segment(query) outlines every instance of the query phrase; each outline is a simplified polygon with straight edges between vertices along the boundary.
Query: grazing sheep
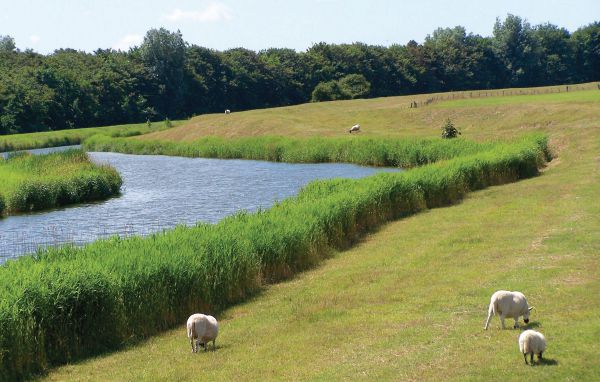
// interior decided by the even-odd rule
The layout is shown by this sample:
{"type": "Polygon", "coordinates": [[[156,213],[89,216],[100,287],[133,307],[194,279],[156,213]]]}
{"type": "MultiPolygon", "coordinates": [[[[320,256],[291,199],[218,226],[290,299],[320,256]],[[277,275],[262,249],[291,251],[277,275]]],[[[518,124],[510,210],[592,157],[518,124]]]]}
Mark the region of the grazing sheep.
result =
{"type": "Polygon", "coordinates": [[[487,321],[486,321],[484,329],[487,330],[491,319],[494,314],[499,315],[502,325],[502,329],[505,329],[504,319],[507,317],[514,318],[515,321],[514,328],[518,328],[518,318],[522,315],[526,324],[529,322],[529,315],[533,307],[529,307],[525,296],[520,292],[513,292],[501,290],[496,292],[492,295],[491,300],[489,305],[487,321]]]}
{"type": "Polygon", "coordinates": [[[205,351],[207,350],[207,343],[211,341],[213,342],[213,351],[216,347],[215,343],[218,332],[218,324],[216,319],[210,315],[198,314],[192,314],[187,321],[187,334],[191,344],[193,353],[198,351],[198,346],[203,346],[205,351]]]}
{"type": "Polygon", "coordinates": [[[542,359],[542,354],[546,348],[546,340],[543,334],[534,330],[524,330],[520,335],[518,341],[520,350],[524,357],[526,365],[528,364],[527,359],[527,355],[530,354],[530,361],[533,366],[534,363],[534,354],[537,354],[539,363],[542,359]]]}
{"type": "Polygon", "coordinates": [[[229,114],[232,112],[228,109],[226,109],[225,112],[225,114],[229,114]]]}
{"type": "Polygon", "coordinates": [[[350,128],[348,132],[350,133],[355,132],[359,132],[360,128],[360,125],[358,124],[356,124],[350,128]]]}

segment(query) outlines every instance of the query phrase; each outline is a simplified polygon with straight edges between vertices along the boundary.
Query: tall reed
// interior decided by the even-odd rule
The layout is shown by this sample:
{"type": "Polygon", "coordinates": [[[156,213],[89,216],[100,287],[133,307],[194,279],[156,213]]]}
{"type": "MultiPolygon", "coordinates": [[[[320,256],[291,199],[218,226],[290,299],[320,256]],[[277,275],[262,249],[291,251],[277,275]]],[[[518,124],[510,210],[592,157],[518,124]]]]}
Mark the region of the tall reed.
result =
{"type": "Polygon", "coordinates": [[[65,247],[44,251],[6,263],[0,270],[0,379],[15,379],[43,371],[48,367],[116,348],[182,323],[189,314],[196,311],[215,312],[252,295],[267,283],[283,279],[316,264],[334,250],[348,247],[369,230],[388,220],[412,214],[425,209],[455,203],[470,191],[535,175],[547,157],[546,137],[528,136],[510,143],[492,145],[489,149],[441,161],[398,173],[382,173],[358,180],[340,179],[311,182],[297,196],[285,200],[268,209],[254,213],[242,213],[226,218],[214,225],[202,224],[192,227],[180,227],[146,237],[118,238],[97,241],[82,248],[65,247]]]}
{"type": "Polygon", "coordinates": [[[97,165],[91,162],[86,154],[80,150],[69,150],[62,152],[43,155],[33,155],[26,153],[13,154],[6,159],[0,161],[0,212],[10,213],[23,212],[48,208],[69,204],[102,199],[118,194],[122,182],[121,178],[114,168],[104,165],[97,165]]]}
{"type": "Polygon", "coordinates": [[[109,151],[136,154],[156,154],[192,157],[203,157],[227,159],[249,159],[296,163],[342,162],[371,166],[411,167],[489,149],[496,145],[492,142],[479,143],[467,140],[450,140],[418,138],[377,138],[355,137],[323,138],[296,138],[280,136],[265,136],[230,139],[215,136],[205,137],[193,142],[186,142],[135,140],[96,135],[86,140],[84,146],[87,151],[109,151]]]}
{"type": "MultiPolygon", "coordinates": [[[[145,123],[96,127],[73,129],[68,129],[44,132],[4,135],[0,135],[0,152],[62,146],[81,144],[86,138],[94,135],[101,134],[111,137],[126,137],[140,135],[163,130],[169,128],[162,122],[157,122],[153,125],[149,126],[145,123]]],[[[182,121],[171,121],[171,126],[178,126],[182,121]]]]}

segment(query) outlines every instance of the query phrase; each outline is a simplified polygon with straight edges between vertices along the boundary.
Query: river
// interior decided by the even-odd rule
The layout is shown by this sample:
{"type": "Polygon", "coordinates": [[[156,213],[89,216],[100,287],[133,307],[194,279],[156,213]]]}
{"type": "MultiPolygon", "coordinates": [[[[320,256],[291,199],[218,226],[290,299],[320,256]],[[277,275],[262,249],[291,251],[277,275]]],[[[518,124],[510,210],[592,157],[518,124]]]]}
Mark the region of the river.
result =
{"type": "MultiPolygon", "coordinates": [[[[136,234],[145,235],[181,224],[192,225],[198,222],[213,223],[238,211],[255,211],[259,208],[269,208],[274,202],[297,194],[300,188],[313,180],[339,177],[348,178],[359,178],[383,171],[398,171],[394,169],[373,168],[347,164],[332,163],[324,164],[294,164],[247,160],[229,160],[175,157],[154,155],[134,155],[104,152],[89,152],[89,156],[95,163],[106,163],[116,168],[123,178],[122,195],[100,202],[80,204],[57,209],[0,218],[0,264],[11,258],[35,251],[40,246],[51,246],[69,243],[79,245],[104,237],[114,235],[127,236],[136,234]]],[[[30,150],[35,153],[61,150],[65,147],[50,149],[30,150]]]]}

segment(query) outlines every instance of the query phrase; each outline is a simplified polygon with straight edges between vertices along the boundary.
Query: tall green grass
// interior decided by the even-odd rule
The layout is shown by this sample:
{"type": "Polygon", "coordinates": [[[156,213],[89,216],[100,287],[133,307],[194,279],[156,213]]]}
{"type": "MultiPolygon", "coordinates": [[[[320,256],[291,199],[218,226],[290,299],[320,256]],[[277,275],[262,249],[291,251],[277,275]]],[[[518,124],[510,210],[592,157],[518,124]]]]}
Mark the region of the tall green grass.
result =
{"type": "Polygon", "coordinates": [[[265,136],[228,139],[214,136],[202,138],[193,142],[138,140],[115,138],[97,135],[90,138],[83,144],[87,151],[108,151],[135,154],[155,154],[191,157],[202,157],[226,159],[247,159],[294,163],[307,163],[340,162],[372,166],[402,167],[407,168],[491,149],[495,144],[491,142],[482,143],[466,140],[445,140],[439,139],[405,138],[400,139],[355,137],[321,138],[297,138],[278,136],[265,136]]]}
{"type": "MultiPolygon", "coordinates": [[[[164,130],[170,128],[163,122],[154,122],[150,127],[145,123],[86,128],[61,130],[45,132],[5,135],[0,137],[0,152],[62,146],[81,144],[86,138],[94,135],[101,134],[111,137],[127,137],[141,135],[152,132],[164,130]]],[[[172,126],[178,126],[182,121],[171,121],[172,126]]]]}
{"type": "Polygon", "coordinates": [[[301,190],[297,197],[289,198],[264,211],[237,214],[213,225],[201,224],[194,227],[180,227],[144,238],[112,239],[98,241],[81,248],[67,247],[49,250],[8,262],[0,271],[0,379],[16,379],[43,371],[48,367],[119,347],[181,323],[194,311],[214,312],[248,297],[260,290],[264,284],[286,278],[317,263],[337,248],[344,248],[359,239],[361,235],[386,221],[430,208],[456,202],[470,191],[535,175],[548,156],[546,137],[528,136],[514,142],[494,145],[485,150],[423,166],[399,173],[382,173],[358,180],[340,179],[312,182],[301,190]]]}
{"type": "Polygon", "coordinates": [[[97,165],[91,162],[86,154],[80,150],[68,150],[68,151],[43,155],[33,155],[26,153],[13,154],[6,159],[0,159],[0,214],[7,213],[27,212],[69,204],[102,199],[115,195],[119,192],[122,180],[114,168],[104,165],[97,165]]]}

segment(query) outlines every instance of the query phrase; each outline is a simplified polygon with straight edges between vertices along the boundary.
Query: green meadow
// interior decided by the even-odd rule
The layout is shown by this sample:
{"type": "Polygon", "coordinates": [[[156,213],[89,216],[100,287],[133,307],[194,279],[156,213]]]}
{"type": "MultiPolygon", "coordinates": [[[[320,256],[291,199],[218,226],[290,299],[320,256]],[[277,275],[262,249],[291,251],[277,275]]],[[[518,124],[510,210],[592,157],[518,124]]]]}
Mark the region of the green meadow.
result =
{"type": "Polygon", "coordinates": [[[91,162],[86,154],[80,150],[66,150],[68,151],[41,155],[34,155],[27,153],[20,153],[11,155],[6,159],[0,159],[0,214],[5,213],[10,214],[19,213],[102,199],[118,194],[122,183],[121,178],[114,168],[106,165],[97,165],[91,162]]]}
{"type": "Polygon", "coordinates": [[[65,247],[10,262],[0,269],[0,287],[5,298],[0,304],[0,340],[2,376],[10,379],[45,372],[45,380],[190,380],[200,377],[218,380],[561,380],[593,380],[600,374],[599,347],[600,325],[598,259],[600,252],[600,156],[600,90],[568,93],[439,101],[414,109],[408,107],[413,96],[334,102],[197,117],[176,128],[132,138],[90,138],[89,146],[139,153],[159,153],[196,156],[263,155],[272,160],[327,161],[343,158],[362,164],[362,148],[375,155],[370,164],[408,164],[411,169],[397,174],[382,174],[359,180],[335,180],[310,183],[299,194],[257,214],[239,214],[214,225],[181,228],[144,238],[102,240],[80,249],[65,247]],[[543,365],[526,367],[517,345],[518,330],[502,330],[496,317],[488,331],[482,330],[490,295],[497,289],[521,290],[535,307],[529,326],[543,332],[549,341],[543,365]],[[216,352],[191,354],[184,327],[186,316],[197,311],[213,313],[221,323],[216,352]],[[463,135],[450,143],[437,138],[444,120],[450,116],[463,135]],[[330,144],[311,152],[317,136],[331,137],[330,144]],[[359,137],[349,136],[346,128],[361,122],[359,137]]]}

